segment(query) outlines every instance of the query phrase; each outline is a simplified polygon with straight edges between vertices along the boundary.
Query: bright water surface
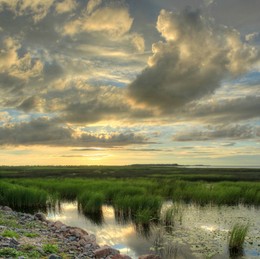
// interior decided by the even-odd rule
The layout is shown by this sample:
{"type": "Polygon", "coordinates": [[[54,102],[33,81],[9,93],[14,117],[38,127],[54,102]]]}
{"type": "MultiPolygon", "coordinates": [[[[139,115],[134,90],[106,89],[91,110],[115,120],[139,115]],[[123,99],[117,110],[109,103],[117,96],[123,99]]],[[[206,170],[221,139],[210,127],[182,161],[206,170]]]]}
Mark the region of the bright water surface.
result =
{"type": "MultiPolygon", "coordinates": [[[[204,206],[204,207],[193,205],[181,204],[179,215],[173,232],[170,236],[170,242],[174,245],[170,247],[174,252],[177,258],[229,258],[227,244],[228,232],[235,223],[250,223],[250,227],[245,244],[244,256],[235,258],[260,258],[260,210],[254,207],[238,206],[204,206]]],[[[97,224],[78,212],[78,207],[76,202],[62,202],[58,210],[48,210],[48,218],[52,220],[59,220],[68,225],[79,227],[87,231],[96,235],[97,241],[100,245],[109,245],[132,257],[138,259],[138,255],[150,253],[153,246],[156,235],[151,234],[149,237],[137,231],[136,227],[132,222],[123,223],[119,223],[115,218],[114,210],[112,206],[102,206],[103,218],[102,223],[97,224]]],[[[158,233],[158,227],[154,227],[152,231],[158,233]]],[[[170,205],[165,202],[164,206],[170,205]]]]}

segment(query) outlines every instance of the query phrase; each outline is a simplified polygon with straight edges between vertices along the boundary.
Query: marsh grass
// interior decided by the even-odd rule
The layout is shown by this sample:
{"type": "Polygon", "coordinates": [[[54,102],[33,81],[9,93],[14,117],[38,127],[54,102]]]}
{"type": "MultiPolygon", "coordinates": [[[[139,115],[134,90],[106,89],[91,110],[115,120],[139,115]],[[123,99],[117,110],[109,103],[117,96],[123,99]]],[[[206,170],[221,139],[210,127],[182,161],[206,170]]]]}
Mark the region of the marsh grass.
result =
{"type": "Polygon", "coordinates": [[[228,245],[230,254],[231,256],[238,255],[242,255],[243,253],[243,247],[246,235],[247,235],[249,227],[249,224],[244,225],[242,224],[238,224],[238,223],[234,225],[230,233],[229,241],[228,245]]]}
{"type": "Polygon", "coordinates": [[[88,215],[93,214],[100,214],[101,211],[102,213],[102,205],[104,204],[105,200],[103,193],[99,192],[84,191],[78,198],[78,200],[79,210],[88,215]]]}
{"type": "MultiPolygon", "coordinates": [[[[78,200],[80,204],[80,209],[86,214],[97,212],[101,208],[100,200],[105,204],[112,204],[117,211],[124,211],[116,214],[120,215],[128,215],[134,218],[136,214],[138,218],[146,218],[143,216],[148,215],[148,209],[151,208],[151,218],[158,216],[158,210],[161,201],[170,199],[174,202],[194,203],[200,205],[214,204],[221,205],[236,205],[242,203],[250,205],[260,205],[260,183],[256,182],[208,182],[181,180],[170,177],[171,173],[167,173],[167,178],[142,178],[138,177],[134,178],[119,179],[111,178],[53,178],[9,179],[5,179],[0,184],[0,202],[11,207],[25,207],[29,208],[45,206],[47,198],[47,205],[55,207],[58,201],[67,201],[78,200]],[[98,193],[101,198],[95,197],[90,197],[84,201],[82,197],[86,193],[98,193]]],[[[139,167],[138,172],[143,173],[143,170],[151,169],[139,167]]],[[[222,174],[219,179],[225,179],[222,174]]],[[[170,224],[166,219],[166,225],[170,224]]],[[[118,169],[123,171],[123,167],[118,169]]],[[[201,175],[197,175],[199,180],[201,175]]],[[[213,177],[217,177],[216,173],[213,177]]]]}
{"type": "Polygon", "coordinates": [[[181,204],[178,202],[173,203],[173,204],[162,209],[160,217],[160,222],[163,226],[168,227],[173,227],[177,224],[176,223],[182,224],[183,212],[183,208],[181,204]]]}
{"type": "Polygon", "coordinates": [[[159,218],[160,211],[162,204],[162,198],[158,196],[148,195],[137,195],[131,196],[127,195],[125,196],[117,196],[113,202],[114,208],[115,206],[115,211],[119,212],[119,214],[121,210],[121,215],[124,215],[125,218],[131,218],[134,222],[139,223],[148,223],[153,220],[155,220],[159,218]]]}
{"type": "Polygon", "coordinates": [[[40,207],[45,207],[48,197],[48,193],[43,190],[37,188],[31,187],[26,187],[19,185],[2,182],[1,184],[0,182],[0,202],[5,205],[9,206],[13,208],[20,208],[27,207],[25,208],[40,207]]]}

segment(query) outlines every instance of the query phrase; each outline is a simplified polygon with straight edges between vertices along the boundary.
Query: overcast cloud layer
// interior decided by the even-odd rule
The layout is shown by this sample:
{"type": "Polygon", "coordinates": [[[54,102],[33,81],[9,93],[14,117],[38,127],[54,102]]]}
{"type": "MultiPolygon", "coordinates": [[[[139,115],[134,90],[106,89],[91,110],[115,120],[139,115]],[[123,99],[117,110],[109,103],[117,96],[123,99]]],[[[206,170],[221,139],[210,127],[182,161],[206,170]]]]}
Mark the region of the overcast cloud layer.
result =
{"type": "MultiPolygon", "coordinates": [[[[125,151],[130,161],[124,163],[135,163],[136,151],[145,154],[140,162],[177,162],[188,161],[188,156],[192,153],[182,153],[189,143],[200,143],[201,150],[217,142],[216,149],[212,157],[220,157],[218,146],[231,151],[242,148],[238,153],[242,156],[251,151],[253,158],[259,154],[260,62],[259,0],[244,1],[200,0],[196,1],[166,0],[159,1],[149,0],[142,1],[114,0],[45,0],[0,0],[0,145],[4,150],[0,155],[0,163],[4,163],[7,152],[13,152],[24,147],[34,150],[36,146],[75,148],[80,147],[83,152],[88,152],[87,148],[105,147],[125,151]],[[153,150],[154,157],[149,157],[149,150],[153,150]]],[[[192,156],[194,160],[204,163],[197,147],[196,152],[192,156]]],[[[112,160],[105,163],[120,163],[120,154],[112,160]]],[[[74,157],[74,154],[61,153],[60,157],[74,157]]],[[[101,163],[106,154],[98,155],[101,163]]],[[[91,163],[90,159],[79,163],[91,163]]],[[[51,159],[49,163],[60,163],[51,159]]]]}

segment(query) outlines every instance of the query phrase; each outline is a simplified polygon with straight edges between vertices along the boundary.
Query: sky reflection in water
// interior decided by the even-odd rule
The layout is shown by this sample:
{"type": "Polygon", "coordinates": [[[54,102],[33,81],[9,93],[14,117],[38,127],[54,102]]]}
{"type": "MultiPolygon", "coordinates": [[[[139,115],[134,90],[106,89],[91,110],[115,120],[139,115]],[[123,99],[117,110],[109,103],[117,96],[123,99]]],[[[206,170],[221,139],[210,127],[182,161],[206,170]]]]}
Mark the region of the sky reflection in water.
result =
{"type": "MultiPolygon", "coordinates": [[[[180,256],[184,256],[184,258],[200,258],[214,255],[214,258],[228,258],[227,240],[228,232],[236,222],[243,223],[250,222],[250,229],[245,244],[245,258],[257,258],[260,254],[260,224],[259,209],[253,207],[237,206],[211,206],[199,207],[195,205],[188,205],[182,204],[182,209],[181,225],[178,223],[173,233],[176,250],[180,256]]],[[[52,220],[59,220],[68,225],[82,228],[89,232],[96,235],[97,241],[100,245],[109,245],[114,247],[122,253],[135,258],[142,254],[148,254],[152,245],[152,238],[149,240],[136,231],[135,225],[131,222],[119,223],[115,218],[113,206],[102,206],[103,219],[102,224],[96,224],[91,220],[78,212],[77,202],[65,202],[60,204],[60,210],[55,211],[51,210],[48,211],[48,218],[52,220]]]]}

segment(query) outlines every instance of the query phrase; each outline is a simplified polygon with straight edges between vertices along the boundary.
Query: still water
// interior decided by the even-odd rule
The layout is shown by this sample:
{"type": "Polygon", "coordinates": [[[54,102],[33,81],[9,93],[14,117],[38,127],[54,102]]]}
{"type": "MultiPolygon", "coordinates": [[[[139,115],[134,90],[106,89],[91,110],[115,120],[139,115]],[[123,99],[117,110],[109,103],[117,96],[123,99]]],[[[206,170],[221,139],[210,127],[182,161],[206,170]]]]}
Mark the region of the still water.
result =
{"type": "MultiPolygon", "coordinates": [[[[155,243],[159,236],[166,236],[167,244],[171,243],[170,248],[172,254],[169,258],[173,257],[178,258],[229,258],[227,244],[228,236],[228,232],[235,223],[250,223],[249,233],[246,238],[244,249],[244,255],[236,258],[260,258],[260,212],[259,208],[243,206],[199,206],[191,204],[179,204],[178,215],[173,231],[167,232],[162,228],[157,225],[150,227],[150,230],[137,228],[135,224],[130,221],[126,222],[118,222],[113,206],[102,206],[102,218],[98,220],[88,218],[80,213],[76,202],[63,202],[55,209],[48,209],[48,219],[55,220],[59,220],[68,225],[79,227],[86,230],[89,233],[95,234],[97,239],[97,243],[101,245],[109,245],[117,249],[122,253],[130,256],[134,259],[143,254],[151,253],[154,251],[155,243]]],[[[166,202],[163,207],[170,205],[166,202]]]]}

